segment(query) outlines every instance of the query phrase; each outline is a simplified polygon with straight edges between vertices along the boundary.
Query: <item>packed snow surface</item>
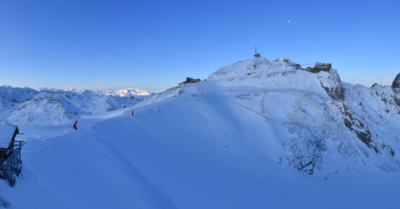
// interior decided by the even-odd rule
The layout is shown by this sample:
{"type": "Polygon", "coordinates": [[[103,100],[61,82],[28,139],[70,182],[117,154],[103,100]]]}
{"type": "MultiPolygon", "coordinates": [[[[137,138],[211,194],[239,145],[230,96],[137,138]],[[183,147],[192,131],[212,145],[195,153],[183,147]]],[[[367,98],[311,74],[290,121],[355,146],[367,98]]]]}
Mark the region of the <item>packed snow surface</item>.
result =
{"type": "Polygon", "coordinates": [[[0,181],[1,196],[15,208],[206,208],[359,208],[400,208],[398,189],[400,185],[398,156],[400,131],[397,127],[400,119],[396,99],[398,95],[392,88],[379,86],[370,89],[365,87],[341,83],[336,71],[312,73],[303,70],[287,59],[280,59],[258,69],[261,63],[271,63],[263,57],[248,59],[244,65],[228,66],[211,75],[207,81],[178,86],[152,96],[129,108],[90,116],[78,121],[78,131],[73,131],[71,125],[32,127],[21,127],[23,134],[17,138],[28,142],[22,150],[23,166],[23,176],[18,179],[14,188],[10,188],[5,181],[0,181]],[[256,62],[256,69],[246,70],[256,62]]]}

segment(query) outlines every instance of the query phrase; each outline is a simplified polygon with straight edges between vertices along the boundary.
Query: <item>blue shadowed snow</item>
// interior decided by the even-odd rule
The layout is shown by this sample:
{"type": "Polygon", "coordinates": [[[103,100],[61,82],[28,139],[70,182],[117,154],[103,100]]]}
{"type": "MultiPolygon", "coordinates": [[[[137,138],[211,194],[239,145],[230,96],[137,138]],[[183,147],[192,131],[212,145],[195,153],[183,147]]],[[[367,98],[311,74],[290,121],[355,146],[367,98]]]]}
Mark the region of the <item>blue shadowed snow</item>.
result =
{"type": "Polygon", "coordinates": [[[397,189],[399,185],[398,174],[388,173],[382,178],[382,171],[361,169],[346,175],[341,172],[330,176],[325,180],[325,174],[321,173],[310,175],[297,171],[290,167],[278,164],[275,158],[276,144],[270,141],[276,136],[265,119],[249,109],[229,101],[241,92],[219,92],[187,93],[178,97],[137,109],[132,117],[128,111],[119,116],[106,119],[89,119],[78,122],[78,131],[71,131],[69,126],[42,127],[41,132],[36,128],[27,128],[23,130],[29,135],[36,131],[40,134],[52,128],[54,132],[63,132],[64,135],[43,140],[35,140],[23,147],[24,176],[17,180],[16,188],[10,188],[1,180],[2,195],[16,208],[197,208],[377,208],[399,207],[397,189]],[[25,201],[18,201],[22,196],[25,201]]]}
{"type": "Polygon", "coordinates": [[[276,68],[263,59],[251,58],[238,68],[225,67],[219,70],[207,81],[172,88],[150,97],[132,107],[96,115],[87,115],[78,122],[78,131],[72,131],[72,124],[59,126],[23,127],[19,139],[29,142],[22,148],[23,176],[18,179],[15,188],[10,188],[5,181],[0,181],[1,195],[16,208],[149,208],[214,209],[313,208],[400,208],[399,179],[398,143],[400,134],[397,128],[400,118],[396,112],[397,107],[390,95],[394,94],[392,89],[378,86],[370,89],[341,83],[336,71],[311,73],[293,68],[293,63],[279,59],[273,62],[276,68]],[[343,88],[345,101],[333,99],[327,94],[327,90],[343,88]],[[370,132],[370,144],[362,143],[357,133],[370,132]],[[256,61],[259,69],[252,67],[256,61]],[[136,115],[131,116],[132,109],[136,115]]]}

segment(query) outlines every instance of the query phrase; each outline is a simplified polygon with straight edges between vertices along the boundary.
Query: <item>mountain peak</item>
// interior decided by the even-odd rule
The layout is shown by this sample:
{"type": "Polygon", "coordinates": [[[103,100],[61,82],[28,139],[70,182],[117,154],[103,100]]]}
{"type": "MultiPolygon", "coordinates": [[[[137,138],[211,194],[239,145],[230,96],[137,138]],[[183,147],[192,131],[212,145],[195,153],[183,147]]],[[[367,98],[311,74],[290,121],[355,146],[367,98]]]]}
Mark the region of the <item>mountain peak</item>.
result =
{"type": "Polygon", "coordinates": [[[283,71],[301,69],[299,65],[293,62],[286,58],[280,58],[273,60],[269,60],[264,57],[251,57],[251,58],[243,61],[239,61],[225,67],[221,68],[215,72],[210,75],[208,79],[210,80],[221,79],[240,76],[253,75],[259,75],[276,72],[283,71]]]}
{"type": "Polygon", "coordinates": [[[400,72],[395,78],[392,84],[392,88],[400,88],[400,72]]]}

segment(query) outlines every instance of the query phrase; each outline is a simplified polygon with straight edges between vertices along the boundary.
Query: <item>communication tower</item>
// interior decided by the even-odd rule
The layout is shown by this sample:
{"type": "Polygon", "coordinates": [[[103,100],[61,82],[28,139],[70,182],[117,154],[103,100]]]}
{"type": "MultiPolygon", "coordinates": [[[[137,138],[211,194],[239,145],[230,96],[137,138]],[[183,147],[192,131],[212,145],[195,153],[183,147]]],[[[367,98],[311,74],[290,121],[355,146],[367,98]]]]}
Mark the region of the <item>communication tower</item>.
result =
{"type": "Polygon", "coordinates": [[[257,53],[257,46],[255,46],[255,53],[254,57],[260,57],[260,55],[261,54],[257,53]]]}

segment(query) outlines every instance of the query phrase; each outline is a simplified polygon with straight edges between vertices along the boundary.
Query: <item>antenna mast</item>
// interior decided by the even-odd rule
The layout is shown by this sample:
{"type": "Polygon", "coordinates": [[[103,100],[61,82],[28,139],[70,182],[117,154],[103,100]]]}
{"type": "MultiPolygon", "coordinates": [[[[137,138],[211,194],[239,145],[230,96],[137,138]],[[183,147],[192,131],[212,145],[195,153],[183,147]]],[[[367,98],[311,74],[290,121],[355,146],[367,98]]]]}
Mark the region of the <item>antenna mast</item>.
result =
{"type": "Polygon", "coordinates": [[[261,54],[257,53],[257,46],[255,46],[255,53],[254,57],[260,57],[260,55],[261,54]]]}

